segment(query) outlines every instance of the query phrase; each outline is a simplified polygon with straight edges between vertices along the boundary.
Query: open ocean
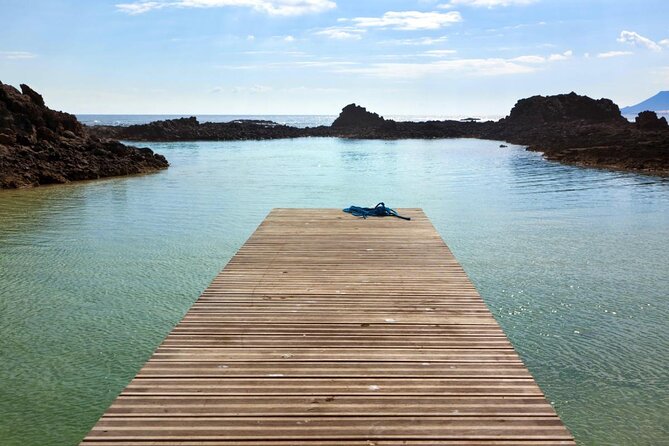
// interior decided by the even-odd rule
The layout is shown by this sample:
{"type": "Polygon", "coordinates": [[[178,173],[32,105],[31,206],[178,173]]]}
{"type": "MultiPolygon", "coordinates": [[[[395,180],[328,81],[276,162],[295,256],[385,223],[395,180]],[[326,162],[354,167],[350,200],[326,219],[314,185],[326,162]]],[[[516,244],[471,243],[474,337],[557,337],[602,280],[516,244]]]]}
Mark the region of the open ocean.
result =
{"type": "MultiPolygon", "coordinates": [[[[227,122],[241,119],[268,120],[282,124],[301,128],[318,126],[323,125],[328,126],[336,119],[337,115],[196,115],[187,114],[181,115],[126,115],[80,114],[76,117],[85,125],[99,125],[124,126],[138,124],[145,124],[153,121],[196,116],[200,122],[227,122]]],[[[383,117],[399,121],[459,120],[472,116],[466,115],[389,115],[383,117]]],[[[505,116],[499,115],[475,115],[483,121],[490,120],[497,121],[505,116]]],[[[624,115],[629,121],[634,121],[635,115],[624,115]]],[[[657,114],[666,117],[669,121],[669,111],[657,114]]]]}
{"type": "MultiPolygon", "coordinates": [[[[368,141],[328,138],[303,138],[270,141],[141,143],[168,157],[170,169],[152,174],[21,190],[0,190],[0,436],[3,446],[76,445],[272,207],[342,207],[385,202],[392,207],[422,207],[461,263],[560,416],[582,445],[667,445],[669,425],[669,179],[561,165],[514,145],[502,149],[499,142],[473,139],[368,141]]],[[[331,123],[333,116],[248,116],[304,126],[331,123]]],[[[84,122],[148,122],[156,116],[81,116],[84,122]]]]}
{"type": "MultiPolygon", "coordinates": [[[[323,125],[328,126],[336,119],[337,115],[187,115],[101,115],[82,114],[76,116],[85,125],[124,125],[143,124],[158,120],[173,119],[193,116],[197,117],[199,122],[228,122],[241,119],[266,120],[272,121],[282,124],[302,128],[319,126],[323,125]]],[[[385,117],[398,121],[423,121],[453,119],[458,120],[469,116],[421,115],[390,115],[385,117]]],[[[503,116],[492,115],[490,116],[476,116],[484,120],[498,120],[503,116]]]]}

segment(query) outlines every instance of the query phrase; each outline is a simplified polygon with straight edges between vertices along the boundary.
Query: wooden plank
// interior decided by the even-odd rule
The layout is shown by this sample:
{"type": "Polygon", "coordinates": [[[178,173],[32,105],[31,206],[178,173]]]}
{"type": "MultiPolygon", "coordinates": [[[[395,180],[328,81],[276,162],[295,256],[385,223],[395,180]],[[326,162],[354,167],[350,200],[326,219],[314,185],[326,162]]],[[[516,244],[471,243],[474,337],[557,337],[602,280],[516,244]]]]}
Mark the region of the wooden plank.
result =
{"type": "Polygon", "coordinates": [[[401,209],[413,219],[357,219],[338,210],[308,209],[274,209],[223,270],[85,438],[81,445],[281,446],[400,445],[574,445],[573,439],[545,398],[462,269],[420,209],[401,209]]]}

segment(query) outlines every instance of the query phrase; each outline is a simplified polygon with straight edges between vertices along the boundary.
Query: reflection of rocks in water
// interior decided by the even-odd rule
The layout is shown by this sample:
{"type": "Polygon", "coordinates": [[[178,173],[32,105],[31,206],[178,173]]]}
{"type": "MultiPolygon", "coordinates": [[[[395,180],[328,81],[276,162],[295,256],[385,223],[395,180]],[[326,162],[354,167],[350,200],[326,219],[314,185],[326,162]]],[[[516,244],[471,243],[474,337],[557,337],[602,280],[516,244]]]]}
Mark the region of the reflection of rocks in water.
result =
{"type": "Polygon", "coordinates": [[[11,188],[49,184],[149,172],[168,167],[166,159],[149,149],[127,146],[119,142],[91,136],[74,115],[49,109],[45,104],[42,96],[26,85],[21,85],[21,91],[0,82],[0,188],[11,188]]]}

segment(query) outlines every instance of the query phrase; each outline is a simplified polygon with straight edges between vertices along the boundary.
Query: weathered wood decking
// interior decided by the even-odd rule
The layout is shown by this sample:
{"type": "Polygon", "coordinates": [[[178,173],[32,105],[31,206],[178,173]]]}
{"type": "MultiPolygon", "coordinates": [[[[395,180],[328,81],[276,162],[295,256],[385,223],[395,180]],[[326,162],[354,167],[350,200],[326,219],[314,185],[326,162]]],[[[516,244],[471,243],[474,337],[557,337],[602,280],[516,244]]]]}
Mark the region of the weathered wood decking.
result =
{"type": "Polygon", "coordinates": [[[82,444],[91,445],[262,445],[545,445],[574,444],[570,434],[562,424],[452,254],[420,209],[402,209],[413,221],[385,218],[358,219],[338,210],[275,209],[217,277],[92,430],[82,444]]]}

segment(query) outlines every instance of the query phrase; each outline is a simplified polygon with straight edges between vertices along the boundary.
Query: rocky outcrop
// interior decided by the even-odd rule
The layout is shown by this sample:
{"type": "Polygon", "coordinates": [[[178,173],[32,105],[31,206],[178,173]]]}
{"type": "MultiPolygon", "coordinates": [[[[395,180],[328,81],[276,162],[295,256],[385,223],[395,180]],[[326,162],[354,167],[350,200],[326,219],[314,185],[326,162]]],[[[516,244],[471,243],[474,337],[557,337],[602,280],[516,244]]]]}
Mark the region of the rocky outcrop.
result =
{"type": "Polygon", "coordinates": [[[542,125],[550,125],[578,121],[585,123],[604,123],[619,124],[627,122],[621,114],[619,107],[609,99],[601,99],[597,100],[573,93],[550,96],[536,96],[519,100],[510,112],[509,116],[504,119],[504,124],[518,127],[542,125]]]}
{"type": "Polygon", "coordinates": [[[282,125],[270,121],[256,120],[240,120],[222,123],[200,122],[195,117],[156,121],[147,124],[133,125],[125,127],[119,126],[97,126],[91,127],[91,132],[103,137],[135,141],[181,141],[252,140],[294,138],[307,135],[303,129],[282,125]]]}
{"type": "Polygon", "coordinates": [[[89,134],[73,115],[49,109],[45,104],[43,97],[26,85],[21,85],[21,91],[0,82],[0,188],[13,188],[39,185],[149,172],[167,167],[168,163],[163,156],[153,153],[150,149],[131,147],[112,140],[106,140],[89,134]]]}
{"type": "Polygon", "coordinates": [[[332,127],[336,129],[361,129],[382,127],[386,122],[384,118],[375,113],[367,111],[365,108],[352,103],[343,108],[337,119],[333,122],[332,127]]]}
{"type": "Polygon", "coordinates": [[[542,152],[546,158],[564,163],[631,171],[669,176],[669,128],[654,113],[637,118],[636,126],[623,118],[617,106],[608,99],[595,100],[572,94],[549,97],[535,97],[519,101],[509,115],[498,123],[486,136],[491,139],[500,139],[521,145],[527,145],[529,150],[542,152]]]}
{"type": "Polygon", "coordinates": [[[657,114],[652,111],[644,111],[639,113],[635,120],[636,128],[642,130],[665,130],[669,127],[667,121],[665,117],[658,118],[657,114]]]}

